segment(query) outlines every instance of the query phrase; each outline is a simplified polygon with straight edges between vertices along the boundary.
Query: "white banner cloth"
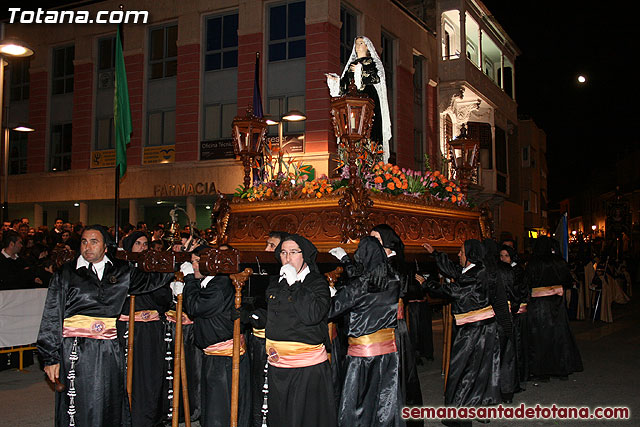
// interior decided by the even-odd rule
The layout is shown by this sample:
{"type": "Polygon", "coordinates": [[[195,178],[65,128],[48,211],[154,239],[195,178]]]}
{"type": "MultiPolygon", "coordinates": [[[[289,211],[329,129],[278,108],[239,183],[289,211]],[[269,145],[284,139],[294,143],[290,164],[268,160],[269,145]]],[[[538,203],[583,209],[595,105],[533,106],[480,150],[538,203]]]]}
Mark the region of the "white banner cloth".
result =
{"type": "Polygon", "coordinates": [[[46,287],[36,289],[12,290],[0,291],[0,348],[32,344],[36,342],[44,307],[47,291],[46,287]]]}

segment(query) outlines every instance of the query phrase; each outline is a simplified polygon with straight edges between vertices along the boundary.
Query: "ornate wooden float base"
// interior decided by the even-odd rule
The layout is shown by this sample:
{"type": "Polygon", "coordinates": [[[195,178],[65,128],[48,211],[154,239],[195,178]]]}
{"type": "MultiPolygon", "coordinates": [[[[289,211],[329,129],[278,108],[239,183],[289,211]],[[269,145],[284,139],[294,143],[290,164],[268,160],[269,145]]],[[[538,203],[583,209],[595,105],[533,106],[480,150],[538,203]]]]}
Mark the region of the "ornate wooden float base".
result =
{"type": "MultiPolygon", "coordinates": [[[[299,234],[311,240],[322,253],[338,245],[352,250],[356,248],[357,242],[342,243],[342,224],[346,220],[338,203],[340,199],[340,195],[332,195],[319,199],[304,199],[250,202],[246,201],[235,201],[230,204],[231,212],[227,231],[230,244],[239,250],[263,250],[269,232],[275,230],[299,234]]],[[[441,250],[454,253],[466,239],[481,238],[480,212],[465,208],[460,208],[444,202],[433,205],[426,204],[424,200],[403,196],[394,196],[383,194],[369,194],[374,205],[369,209],[368,222],[370,227],[384,222],[396,230],[405,244],[405,251],[409,253],[423,252],[421,245],[426,242],[441,250]]]]}

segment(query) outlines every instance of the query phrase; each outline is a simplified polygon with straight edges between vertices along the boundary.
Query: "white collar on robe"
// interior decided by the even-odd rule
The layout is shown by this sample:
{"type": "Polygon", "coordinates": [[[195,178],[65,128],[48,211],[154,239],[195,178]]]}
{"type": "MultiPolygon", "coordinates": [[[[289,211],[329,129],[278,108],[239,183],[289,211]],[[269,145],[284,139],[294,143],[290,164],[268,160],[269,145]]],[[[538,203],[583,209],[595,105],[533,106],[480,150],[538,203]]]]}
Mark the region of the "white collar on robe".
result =
{"type": "Polygon", "coordinates": [[[306,277],[310,272],[310,269],[308,265],[301,271],[301,272],[297,274],[297,280],[301,282],[303,282],[306,277]]]}
{"type": "MultiPolygon", "coordinates": [[[[108,258],[106,253],[103,258],[100,262],[92,263],[94,271],[100,280],[102,280],[103,273],[107,262],[113,265],[112,261],[108,258]]],[[[81,255],[77,260],[76,269],[83,267],[89,268],[89,262],[81,255]]]]}
{"type": "Polygon", "coordinates": [[[214,276],[206,276],[201,282],[200,284],[201,288],[206,288],[207,284],[213,279],[216,277],[214,276]]]}
{"type": "Polygon", "coordinates": [[[471,263],[469,265],[463,268],[462,273],[463,274],[465,273],[469,270],[475,266],[475,264],[471,263]]]}

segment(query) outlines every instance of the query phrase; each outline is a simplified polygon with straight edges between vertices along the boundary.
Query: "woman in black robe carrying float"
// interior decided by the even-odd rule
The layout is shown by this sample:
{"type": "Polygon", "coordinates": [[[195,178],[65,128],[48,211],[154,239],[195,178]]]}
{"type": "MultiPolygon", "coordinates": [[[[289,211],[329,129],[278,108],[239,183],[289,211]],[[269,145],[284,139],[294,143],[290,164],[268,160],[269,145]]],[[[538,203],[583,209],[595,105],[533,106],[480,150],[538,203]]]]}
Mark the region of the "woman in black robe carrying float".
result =
{"type": "MultiPolygon", "coordinates": [[[[457,331],[452,345],[449,375],[445,392],[445,405],[460,407],[483,406],[500,403],[501,397],[499,380],[500,374],[500,346],[495,315],[489,301],[489,295],[487,287],[487,272],[482,263],[484,252],[481,242],[474,239],[464,241],[459,253],[460,265],[453,264],[446,253],[439,252],[427,243],[423,245],[427,252],[434,255],[439,270],[445,277],[451,279],[451,283],[438,287],[432,281],[427,284],[430,293],[440,296],[444,295],[452,298],[452,309],[455,319],[457,331]]],[[[443,424],[450,426],[471,426],[471,420],[444,420],[443,424]]]]}
{"type": "Polygon", "coordinates": [[[268,425],[298,427],[317,426],[336,427],[336,408],[330,367],[325,346],[329,341],[327,319],[330,303],[330,290],[327,282],[316,266],[317,249],[310,241],[301,236],[294,234],[286,237],[277,250],[282,263],[279,280],[272,283],[267,290],[266,348],[268,357],[268,425]]]}
{"type": "Polygon", "coordinates": [[[376,238],[367,236],[361,239],[354,257],[363,274],[350,279],[348,284],[339,290],[332,300],[332,306],[329,316],[334,317],[346,313],[347,333],[349,340],[349,347],[346,362],[347,367],[339,409],[339,426],[405,426],[400,414],[402,403],[398,373],[399,369],[399,358],[395,337],[400,281],[398,274],[388,263],[386,253],[376,238]]]}
{"type": "Polygon", "coordinates": [[[370,140],[382,144],[383,152],[383,162],[388,163],[390,154],[389,143],[391,136],[391,125],[388,105],[385,73],[383,65],[371,41],[366,36],[357,36],[354,41],[352,53],[340,77],[336,73],[327,74],[327,83],[332,97],[336,97],[347,93],[350,82],[353,80],[358,92],[364,93],[374,100],[375,105],[370,140]]]}

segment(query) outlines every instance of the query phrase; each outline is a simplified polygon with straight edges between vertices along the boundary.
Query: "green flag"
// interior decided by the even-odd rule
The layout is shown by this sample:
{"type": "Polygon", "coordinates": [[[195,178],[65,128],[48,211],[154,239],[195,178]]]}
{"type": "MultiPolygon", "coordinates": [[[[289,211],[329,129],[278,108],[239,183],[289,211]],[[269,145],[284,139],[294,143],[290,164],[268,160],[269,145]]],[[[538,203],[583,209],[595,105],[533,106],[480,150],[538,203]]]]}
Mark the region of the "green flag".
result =
{"type": "Polygon", "coordinates": [[[125,174],[127,166],[126,151],[127,145],[130,141],[132,130],[132,124],[129,100],[127,80],[121,39],[120,26],[118,28],[115,44],[115,78],[114,101],[114,117],[116,156],[116,165],[119,169],[120,179],[125,174]]]}

